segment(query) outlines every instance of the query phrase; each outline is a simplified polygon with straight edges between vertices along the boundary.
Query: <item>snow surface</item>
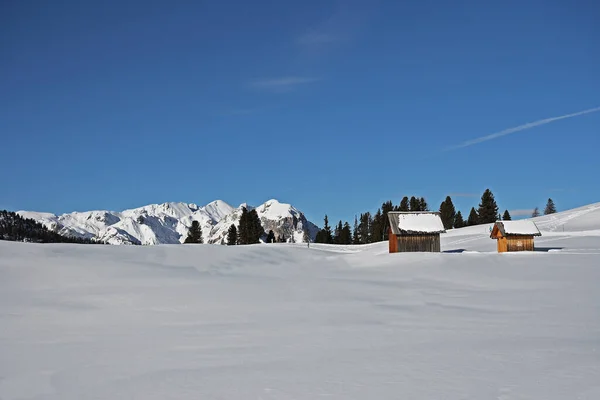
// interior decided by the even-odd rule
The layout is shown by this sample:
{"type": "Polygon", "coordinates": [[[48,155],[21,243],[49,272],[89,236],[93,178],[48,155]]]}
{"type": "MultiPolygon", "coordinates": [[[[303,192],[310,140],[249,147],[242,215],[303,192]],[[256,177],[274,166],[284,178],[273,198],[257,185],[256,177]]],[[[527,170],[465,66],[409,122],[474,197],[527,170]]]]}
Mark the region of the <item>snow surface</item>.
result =
{"type": "MultiPolygon", "coordinates": [[[[557,231],[536,239],[536,252],[498,254],[486,225],[449,231],[442,235],[442,253],[387,253],[387,242],[361,246],[262,244],[249,246],[179,245],[147,246],[47,245],[0,242],[0,400],[143,399],[523,399],[599,399],[600,388],[600,224],[578,232],[557,231]]],[[[599,218],[600,210],[590,210],[580,218],[599,218]]]]}
{"type": "Polygon", "coordinates": [[[502,224],[504,228],[504,232],[509,235],[536,235],[540,233],[540,232],[536,225],[533,221],[529,219],[524,220],[504,221],[497,221],[502,224]]]}
{"type": "Polygon", "coordinates": [[[398,226],[401,231],[420,233],[436,233],[444,231],[444,227],[439,215],[432,213],[402,213],[398,215],[398,226]]]}

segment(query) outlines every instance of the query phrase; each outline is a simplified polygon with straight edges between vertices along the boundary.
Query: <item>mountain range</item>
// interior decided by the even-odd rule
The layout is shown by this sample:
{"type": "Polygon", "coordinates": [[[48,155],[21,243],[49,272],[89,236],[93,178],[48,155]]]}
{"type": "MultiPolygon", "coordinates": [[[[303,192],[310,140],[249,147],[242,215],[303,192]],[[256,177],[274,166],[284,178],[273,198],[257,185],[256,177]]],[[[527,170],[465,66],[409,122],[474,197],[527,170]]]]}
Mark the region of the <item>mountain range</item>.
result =
{"type": "Polygon", "coordinates": [[[62,235],[93,239],[114,245],[129,244],[146,245],[183,243],[193,220],[199,221],[202,231],[204,243],[217,244],[225,244],[228,230],[232,224],[238,226],[243,206],[249,211],[255,208],[265,231],[273,230],[276,237],[288,242],[305,242],[306,235],[313,242],[319,227],[307,220],[303,213],[291,205],[272,199],[256,207],[249,206],[245,202],[236,208],[219,199],[201,207],[191,203],[173,202],[149,205],[119,212],[102,210],[70,213],[59,215],[48,213],[25,211],[18,211],[18,215],[36,220],[44,225],[49,229],[62,235]]]}

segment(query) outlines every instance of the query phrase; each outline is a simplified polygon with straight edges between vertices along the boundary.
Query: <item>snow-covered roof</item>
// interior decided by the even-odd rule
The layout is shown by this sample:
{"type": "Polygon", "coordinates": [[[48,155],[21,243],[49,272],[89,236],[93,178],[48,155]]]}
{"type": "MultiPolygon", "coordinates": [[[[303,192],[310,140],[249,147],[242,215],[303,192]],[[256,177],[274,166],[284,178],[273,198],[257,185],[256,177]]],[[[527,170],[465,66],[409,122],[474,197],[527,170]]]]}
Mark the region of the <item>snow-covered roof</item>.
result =
{"type": "Polygon", "coordinates": [[[397,235],[418,234],[426,234],[443,233],[445,230],[439,213],[435,212],[388,212],[388,217],[393,234],[397,235]]]}
{"type": "Polygon", "coordinates": [[[530,236],[542,236],[538,228],[534,222],[530,220],[517,220],[515,221],[497,221],[494,228],[492,232],[492,237],[496,237],[497,233],[497,229],[503,236],[519,235],[530,236]]]}

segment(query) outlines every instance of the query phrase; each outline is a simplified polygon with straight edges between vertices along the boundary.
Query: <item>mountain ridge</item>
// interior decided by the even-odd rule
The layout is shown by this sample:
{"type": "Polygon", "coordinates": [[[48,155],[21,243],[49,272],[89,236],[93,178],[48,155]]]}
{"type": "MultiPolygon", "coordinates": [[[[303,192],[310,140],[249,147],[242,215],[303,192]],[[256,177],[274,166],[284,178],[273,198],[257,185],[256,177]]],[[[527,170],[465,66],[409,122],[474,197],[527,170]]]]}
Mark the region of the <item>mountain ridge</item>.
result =
{"type": "Polygon", "coordinates": [[[225,244],[228,229],[233,224],[238,226],[242,208],[256,209],[265,231],[273,230],[277,237],[285,238],[285,242],[304,242],[307,236],[313,242],[318,230],[317,226],[306,219],[303,213],[290,204],[282,203],[275,199],[271,199],[255,207],[243,203],[235,208],[223,200],[217,199],[203,206],[194,203],[176,202],[168,202],[157,204],[151,204],[121,211],[97,210],[56,214],[21,210],[16,213],[41,223],[51,230],[65,236],[99,240],[111,244],[136,244],[147,245],[183,243],[193,221],[199,221],[205,243],[218,244],[225,244]]]}

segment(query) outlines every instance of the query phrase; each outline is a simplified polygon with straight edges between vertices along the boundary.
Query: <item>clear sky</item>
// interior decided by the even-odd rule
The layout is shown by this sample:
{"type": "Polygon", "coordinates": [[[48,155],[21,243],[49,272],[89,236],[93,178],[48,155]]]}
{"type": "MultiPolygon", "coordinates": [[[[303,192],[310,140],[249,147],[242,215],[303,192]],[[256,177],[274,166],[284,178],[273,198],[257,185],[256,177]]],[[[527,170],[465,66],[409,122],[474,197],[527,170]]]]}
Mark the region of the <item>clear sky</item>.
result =
{"type": "Polygon", "coordinates": [[[424,196],[435,209],[448,193],[464,213],[477,204],[484,189],[491,188],[502,210],[529,210],[553,197],[559,210],[600,201],[600,112],[594,111],[510,132],[509,128],[600,107],[600,3],[592,0],[470,1],[171,1],[7,1],[0,3],[0,130],[2,149],[0,208],[60,213],[96,209],[120,210],[158,202],[180,201],[204,204],[219,198],[235,206],[243,202],[257,205],[271,198],[294,204],[319,226],[326,212],[332,221],[352,219],[357,212],[374,211],[386,199],[398,204],[403,195],[424,196]]]}

